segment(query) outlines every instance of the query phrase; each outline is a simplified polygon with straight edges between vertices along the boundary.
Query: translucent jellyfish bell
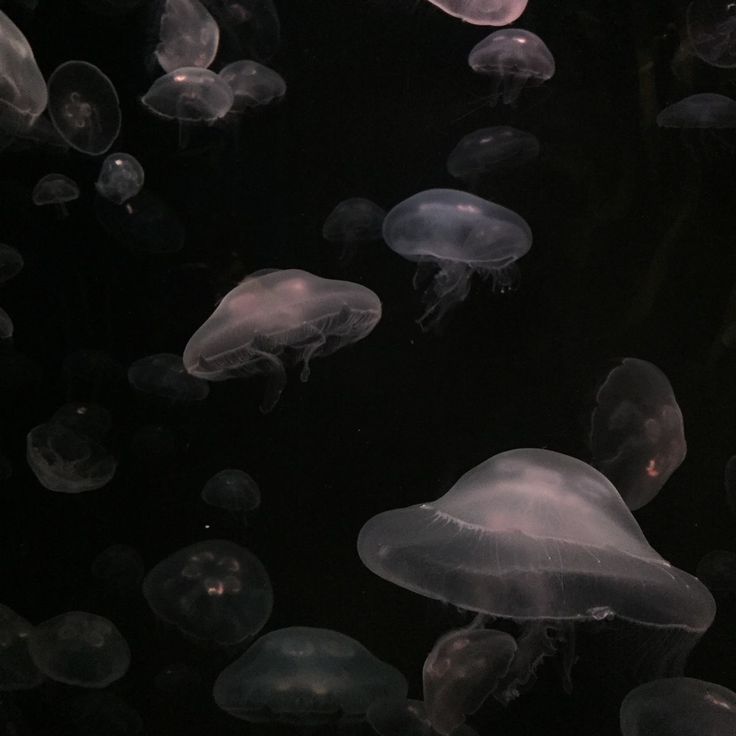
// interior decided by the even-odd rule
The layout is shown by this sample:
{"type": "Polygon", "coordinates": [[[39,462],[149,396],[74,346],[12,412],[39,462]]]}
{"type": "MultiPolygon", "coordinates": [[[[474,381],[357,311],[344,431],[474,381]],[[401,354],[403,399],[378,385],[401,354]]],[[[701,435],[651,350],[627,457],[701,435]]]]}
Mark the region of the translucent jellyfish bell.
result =
{"type": "MultiPolygon", "coordinates": [[[[426,710],[425,704],[421,701],[413,699],[385,698],[373,702],[366,714],[366,720],[376,733],[380,736],[434,736],[438,732],[433,728],[426,710]]],[[[478,736],[477,732],[469,726],[464,724],[453,730],[453,736],[478,736]]]]}
{"type": "Polygon", "coordinates": [[[723,95],[714,93],[698,93],[687,97],[663,109],[657,116],[658,127],[692,129],[731,129],[736,128],[736,101],[723,95]]]}
{"type": "Polygon", "coordinates": [[[155,52],[156,59],[165,72],[169,72],[185,67],[209,67],[217,53],[219,42],[219,29],[215,20],[199,0],[164,0],[161,14],[159,35],[160,41],[155,52]]]}
{"type": "Polygon", "coordinates": [[[723,68],[736,68],[736,8],[731,0],[693,0],[689,5],[687,11],[687,30],[691,45],[698,57],[710,65],[723,68]]]}
{"type": "Polygon", "coordinates": [[[380,240],[382,236],[382,226],[386,213],[383,209],[369,199],[358,197],[344,200],[338,203],[325,220],[322,230],[322,236],[327,241],[345,244],[380,240]]]}
{"type": "Polygon", "coordinates": [[[4,340],[12,338],[14,333],[14,324],[12,319],[4,309],[0,308],[0,340],[4,340]]]}
{"type": "Polygon", "coordinates": [[[75,181],[65,175],[57,173],[51,173],[42,177],[36,184],[32,192],[32,201],[36,206],[55,205],[59,208],[61,216],[67,216],[66,203],[75,200],[79,198],[79,188],[75,181]]]}
{"type": "Polygon", "coordinates": [[[283,98],[286,92],[286,84],[281,76],[275,71],[255,61],[249,60],[241,60],[228,64],[218,73],[230,86],[234,95],[233,112],[242,112],[246,110],[266,106],[283,98]]]}
{"type": "Polygon", "coordinates": [[[117,92],[110,79],[97,67],[87,62],[74,60],[66,62],[57,67],[48,80],[49,114],[58,133],[70,146],[83,153],[91,155],[100,155],[108,150],[119,134],[121,126],[121,114],[117,92]]]}
{"type": "Polygon", "coordinates": [[[362,721],[371,704],[382,697],[406,698],[407,682],[398,670],[374,656],[356,640],[333,630],[305,627],[291,627],[273,631],[261,637],[238,659],[222,671],[215,683],[213,693],[215,701],[220,708],[237,718],[253,722],[271,721],[294,724],[302,727],[329,724],[341,726],[362,721]]]}
{"type": "Polygon", "coordinates": [[[511,105],[515,103],[524,87],[539,85],[551,78],[555,71],[554,57],[543,41],[535,34],[522,29],[510,28],[494,32],[477,44],[470,52],[468,62],[473,71],[490,77],[494,83],[490,101],[493,106],[502,98],[503,103],[511,105]]]}
{"type": "MultiPolygon", "coordinates": [[[[383,223],[383,237],[390,248],[409,260],[428,265],[435,271],[432,283],[423,296],[427,308],[418,323],[426,330],[440,321],[449,309],[466,298],[470,290],[470,279],[474,273],[493,279],[494,287],[504,291],[514,285],[517,277],[515,262],[531,248],[532,234],[527,223],[515,212],[471,194],[453,189],[432,189],[413,195],[390,210],[383,223]]],[[[415,288],[422,276],[419,268],[415,277],[415,288]]]]}
{"type": "Polygon", "coordinates": [[[15,248],[0,242],[0,284],[1,284],[11,279],[21,271],[24,265],[24,261],[22,256],[15,248]]]}
{"type": "Polygon", "coordinates": [[[465,22],[483,26],[502,26],[513,22],[521,16],[527,5],[528,0],[430,0],[431,3],[450,15],[459,18],[465,22]]]}
{"type": "Polygon", "coordinates": [[[201,493],[202,500],[209,504],[229,511],[244,512],[254,510],[260,505],[261,497],[260,490],[257,484],[250,475],[239,469],[229,468],[218,472],[207,481],[201,493]]]}
{"type": "Polygon", "coordinates": [[[144,183],[144,172],[143,168],[136,158],[130,154],[118,152],[110,155],[104,159],[95,186],[99,194],[111,202],[120,205],[139,193],[144,183]]]}

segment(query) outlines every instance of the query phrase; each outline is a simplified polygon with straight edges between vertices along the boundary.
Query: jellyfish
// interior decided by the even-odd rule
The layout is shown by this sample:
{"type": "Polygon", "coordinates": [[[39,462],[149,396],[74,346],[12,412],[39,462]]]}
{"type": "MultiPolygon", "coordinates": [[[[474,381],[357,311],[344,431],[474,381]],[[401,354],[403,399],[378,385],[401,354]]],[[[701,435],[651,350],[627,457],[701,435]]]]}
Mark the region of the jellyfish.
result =
{"type": "Polygon", "coordinates": [[[114,153],[104,159],[95,186],[100,195],[114,204],[121,205],[139,193],[144,183],[144,172],[143,168],[136,158],[126,153],[114,153]]]}
{"type": "Polygon", "coordinates": [[[470,290],[470,280],[474,272],[493,279],[494,289],[504,291],[514,286],[519,276],[515,262],[531,248],[532,234],[527,223],[515,212],[466,192],[448,189],[432,189],[413,195],[390,210],[383,223],[383,236],[389,247],[409,260],[420,263],[413,281],[416,289],[428,264],[436,273],[423,298],[426,308],[418,322],[425,331],[438,324],[449,310],[466,298],[470,290]]]}
{"type": "Polygon", "coordinates": [[[227,510],[244,514],[255,509],[260,505],[261,497],[260,490],[257,484],[250,475],[239,469],[227,468],[213,475],[206,483],[201,494],[202,500],[207,504],[227,510]]]}
{"type": "Polygon", "coordinates": [[[206,540],[179,550],[156,565],[146,576],[143,583],[143,593],[150,607],[159,618],[173,625],[188,637],[221,645],[237,644],[258,633],[270,616],[273,600],[271,584],[267,573],[260,561],[249,551],[231,542],[223,540],[206,540]]]}
{"type": "Polygon", "coordinates": [[[155,55],[158,62],[166,73],[185,67],[209,67],[217,53],[219,42],[219,29],[215,20],[199,0],[164,0],[160,22],[160,41],[156,48],[155,55]]]}
{"type": "Polygon", "coordinates": [[[14,277],[23,269],[24,263],[22,255],[14,248],[4,243],[0,243],[0,284],[4,283],[14,277]]]}
{"type": "Polygon", "coordinates": [[[552,77],[555,71],[555,62],[552,54],[543,41],[535,34],[522,29],[510,28],[494,32],[481,41],[470,51],[468,62],[473,71],[490,77],[493,83],[490,104],[495,105],[499,100],[508,105],[515,104],[524,87],[540,85],[552,77]]]}
{"type": "Polygon", "coordinates": [[[687,9],[687,30],[692,48],[699,58],[712,66],[724,68],[736,68],[736,8],[731,0],[692,0],[687,9]]]}
{"type": "Polygon", "coordinates": [[[692,129],[731,129],[736,128],[736,101],[723,95],[714,93],[697,93],[689,96],[663,109],[657,116],[658,127],[692,129]]]}
{"type": "Polygon", "coordinates": [[[286,85],[282,77],[275,71],[255,61],[249,60],[240,60],[227,65],[220,70],[219,75],[231,87],[234,97],[234,102],[231,108],[232,112],[241,113],[247,110],[267,106],[283,98],[286,92],[286,85]]]}
{"type": "Polygon", "coordinates": [[[209,391],[209,386],[207,382],[191,375],[185,370],[181,356],[167,353],[161,353],[144,357],[132,363],[128,371],[128,380],[131,386],[144,393],[152,394],[169,400],[185,402],[200,401],[208,397],[209,391]]]}
{"type": "Polygon", "coordinates": [[[79,189],[76,183],[70,178],[64,175],[57,173],[51,173],[42,177],[36,184],[32,193],[32,199],[34,204],[38,206],[51,205],[55,205],[58,209],[60,216],[66,216],[68,212],[66,207],[66,203],[78,199],[79,195],[79,189]]]}
{"type": "Polygon", "coordinates": [[[43,675],[32,661],[28,648],[28,643],[33,627],[29,622],[7,606],[0,604],[0,692],[32,689],[41,683],[44,679],[43,675]]]}
{"type": "Polygon", "coordinates": [[[213,693],[216,704],[232,716],[251,722],[280,722],[306,727],[330,724],[341,726],[361,722],[371,704],[382,697],[406,698],[407,684],[402,674],[392,666],[380,660],[353,638],[329,629],[295,626],[270,632],[260,638],[240,657],[222,671],[214,684],[213,693]]]}
{"type": "Polygon", "coordinates": [[[698,564],[696,570],[696,576],[712,591],[718,593],[736,593],[736,553],[726,550],[713,550],[705,555],[698,564]]]}
{"type": "Polygon", "coordinates": [[[95,156],[106,152],[118,136],[121,128],[121,114],[118,96],[113,83],[99,68],[87,62],[74,60],[63,63],[54,70],[48,81],[48,109],[52,122],[59,134],[70,146],[83,153],[95,156]]]}
{"type": "MultiPolygon", "coordinates": [[[[345,199],[338,203],[326,218],[322,228],[322,235],[325,240],[336,243],[341,243],[346,247],[359,243],[380,240],[382,236],[382,226],[387,212],[370,200],[360,197],[345,199]]],[[[347,256],[344,251],[343,257],[347,256]]]]}
{"type": "Polygon", "coordinates": [[[362,527],[356,544],[361,561],[376,575],[409,590],[485,616],[512,620],[522,626],[511,668],[492,695],[504,704],[519,695],[519,688],[531,681],[541,660],[562,648],[568,677],[572,663],[570,653],[576,623],[623,620],[667,641],[658,661],[645,663],[665,671],[679,671],[693,645],[709,627],[715,615],[715,603],[709,591],[696,578],[670,565],[648,544],[637,523],[613,485],[599,471],[576,459],[548,450],[520,449],[497,454],[466,473],[439,500],[377,514],[362,527]]]}
{"type": "Polygon", "coordinates": [[[6,340],[12,338],[14,331],[14,325],[11,318],[4,309],[0,308],[0,340],[6,340]]]}
{"type": "Polygon", "coordinates": [[[521,16],[527,5],[528,0],[428,0],[434,5],[453,17],[459,18],[463,21],[471,24],[483,26],[503,26],[513,22],[521,16]]]}
{"type": "Polygon", "coordinates": [[[626,358],[608,374],[596,396],[596,405],[591,417],[590,443],[592,452],[591,464],[603,473],[615,486],[630,509],[636,510],[650,502],[684,460],[687,448],[684,432],[682,414],[669,381],[663,372],[652,363],[634,358],[626,358]]]}
{"type": "Polygon", "coordinates": [[[220,45],[228,58],[249,58],[261,61],[267,61],[277,52],[280,41],[280,20],[273,0],[201,0],[217,20],[221,32],[220,45]]]}
{"type": "Polygon", "coordinates": [[[279,270],[267,269],[250,275],[224,297],[212,315],[194,334],[185,347],[183,358],[185,367],[192,375],[212,381],[219,381],[234,377],[265,374],[269,382],[260,408],[264,413],[273,409],[283,390],[286,380],[283,358],[303,363],[300,378],[304,382],[309,379],[311,358],[329,355],[346,345],[359,341],[371,332],[381,318],[381,303],[377,295],[369,289],[356,283],[322,278],[301,270],[279,270]]]}
{"type": "Polygon", "coordinates": [[[620,726],[622,736],[721,736],[736,733],[736,693],[718,684],[687,677],[674,677],[649,682],[636,687],[624,698],[620,710],[620,726]]]}
{"type": "MultiPolygon", "coordinates": [[[[383,698],[373,702],[368,709],[366,715],[366,720],[376,733],[380,736],[433,736],[438,733],[432,726],[426,711],[425,704],[421,701],[413,699],[383,698]]],[[[453,736],[478,736],[477,732],[465,723],[453,730],[453,736]]]]}
{"type": "Polygon", "coordinates": [[[103,616],[81,611],[70,611],[39,624],[32,632],[29,638],[29,650],[34,663],[42,673],[54,680],[68,684],[91,688],[103,688],[124,676],[130,664],[130,651],[127,643],[115,625],[103,616]]]}

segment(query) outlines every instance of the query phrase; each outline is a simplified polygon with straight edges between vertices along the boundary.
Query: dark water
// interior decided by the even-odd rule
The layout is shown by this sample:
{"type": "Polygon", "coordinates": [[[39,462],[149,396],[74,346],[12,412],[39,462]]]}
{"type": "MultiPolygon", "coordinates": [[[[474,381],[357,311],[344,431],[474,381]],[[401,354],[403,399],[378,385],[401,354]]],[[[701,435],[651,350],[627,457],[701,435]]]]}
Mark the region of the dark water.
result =
{"type": "MultiPolygon", "coordinates": [[[[197,646],[155,619],[139,592],[102,585],[91,573],[92,560],[113,542],[134,546],[149,568],[170,552],[199,540],[222,537],[244,544],[260,558],[271,576],[276,601],[266,631],[296,624],[332,628],[353,636],[407,675],[412,697],[421,697],[421,664],[437,636],[466,619],[453,610],[377,579],[359,561],[354,542],[363,522],[380,511],[437,498],[466,470],[500,451],[518,447],[545,447],[589,460],[585,437],[595,389],[613,359],[632,355],[655,363],[669,376],[685,418],[689,455],[656,500],[635,514],[649,541],[666,559],[689,572],[712,549],[734,549],[735,520],[726,505],[722,470],[736,448],[736,357],[721,336],[735,316],[734,143],[658,130],[653,118],[662,107],[695,91],[734,93],[734,74],[677,55],[686,2],[532,1],[518,24],[542,36],[558,62],[556,76],[510,109],[487,106],[488,83],[467,68],[466,54],[488,31],[452,20],[423,2],[379,0],[281,0],[282,46],[270,63],[288,82],[282,105],[228,127],[193,130],[187,147],[179,150],[177,127],[148,115],[138,101],[154,77],[149,59],[157,38],[146,3],[128,15],[107,18],[79,0],[41,0],[34,14],[9,1],[2,6],[27,35],[45,78],[62,61],[81,58],[102,67],[119,89],[123,128],[114,149],[134,153],[146,170],[146,188],[166,203],[183,227],[184,247],[176,253],[152,254],[128,249],[98,223],[93,185],[101,160],[42,148],[8,149],[0,155],[0,239],[21,250],[27,267],[0,289],[0,304],[15,320],[15,350],[0,366],[0,443],[14,471],[2,484],[0,521],[2,601],[35,623],[76,608],[112,618],[132,646],[131,671],[107,690],[140,714],[146,735],[291,733],[286,727],[249,726],[218,711],[210,697],[211,682],[236,653],[197,646]],[[367,196],[386,208],[424,188],[458,186],[445,170],[446,156],[462,134],[499,123],[534,132],[542,144],[539,160],[498,181],[480,181],[477,193],[520,212],[534,230],[534,247],[522,261],[519,290],[501,296],[479,281],[439,333],[423,334],[414,322],[422,308],[411,283],[414,267],[380,243],[368,244],[346,265],[320,232],[325,217],[340,199],[367,196]],[[131,361],[155,352],[179,353],[219,298],[247,274],[266,267],[299,268],[368,285],[383,300],[384,318],[368,339],[314,364],[310,382],[301,385],[294,370],[277,409],[263,417],[258,409],[263,386],[259,379],[218,383],[201,405],[172,405],[132,391],[124,376],[131,361]],[[78,495],[55,494],[41,487],[25,462],[25,435],[68,400],[100,402],[113,414],[111,446],[120,463],[114,480],[102,490],[78,495]],[[245,528],[202,503],[198,494],[209,476],[226,466],[241,467],[259,481],[264,500],[245,528]],[[61,171],[79,182],[81,193],[65,220],[30,203],[31,188],[48,171],[61,171]],[[68,356],[90,348],[106,353],[112,364],[69,368],[68,356]],[[186,665],[189,678],[161,690],[154,677],[170,664],[186,665]],[[142,440],[141,427],[162,427],[142,440]]],[[[542,668],[536,687],[506,709],[490,704],[471,720],[480,734],[617,735],[620,698],[634,685],[593,636],[580,638],[571,694],[565,694],[554,661],[542,668]]],[[[136,733],[121,715],[117,727],[89,726],[91,704],[74,688],[49,683],[36,690],[0,698],[5,734],[136,733]]],[[[686,673],[736,689],[735,600],[720,595],[717,620],[690,657],[686,673]]]]}

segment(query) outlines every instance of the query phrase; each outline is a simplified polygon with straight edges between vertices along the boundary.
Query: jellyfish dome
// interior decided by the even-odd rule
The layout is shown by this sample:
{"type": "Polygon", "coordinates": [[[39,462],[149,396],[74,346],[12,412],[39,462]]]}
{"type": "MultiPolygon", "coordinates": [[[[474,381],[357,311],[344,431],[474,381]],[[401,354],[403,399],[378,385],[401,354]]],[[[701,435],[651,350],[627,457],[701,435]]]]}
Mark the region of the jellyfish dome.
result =
{"type": "Polygon", "coordinates": [[[691,0],[687,10],[687,32],[693,49],[699,58],[713,66],[723,68],[736,68],[736,9],[730,0],[691,0]]]}
{"type": "Polygon", "coordinates": [[[128,371],[128,380],[130,384],[141,392],[151,394],[174,401],[190,402],[204,400],[209,395],[209,384],[202,380],[191,375],[185,371],[181,356],[167,353],[160,353],[141,358],[132,363],[128,371]]]}
{"type": "Polygon", "coordinates": [[[113,203],[120,205],[138,194],[143,185],[144,179],[144,172],[143,168],[137,159],[128,153],[114,153],[105,158],[102,164],[95,187],[101,196],[113,203]]]}
{"type": "Polygon", "coordinates": [[[216,56],[219,44],[219,29],[215,20],[199,0],[165,0],[162,9],[159,30],[160,41],[155,52],[156,59],[165,72],[170,72],[183,67],[209,67],[216,56]]]}
{"type": "Polygon", "coordinates": [[[252,511],[260,505],[261,497],[260,490],[257,484],[250,475],[239,469],[227,468],[213,475],[206,483],[201,493],[202,500],[207,504],[230,511],[252,511]]]}
{"type": "Polygon", "coordinates": [[[286,92],[286,84],[282,77],[275,71],[255,61],[249,60],[239,60],[227,65],[219,71],[219,76],[223,78],[231,88],[234,95],[233,112],[242,112],[246,110],[266,106],[283,98],[286,92]]]}
{"type": "Polygon", "coordinates": [[[736,101],[723,95],[715,93],[698,93],[687,97],[663,109],[657,116],[658,127],[693,129],[731,129],[736,128],[736,101]]]}
{"type": "MultiPolygon", "coordinates": [[[[470,279],[475,272],[483,277],[492,277],[495,289],[504,290],[515,284],[517,276],[516,261],[529,251],[532,243],[532,233],[527,223],[516,213],[504,207],[463,191],[448,189],[433,189],[418,193],[396,205],[387,215],[383,224],[383,237],[390,248],[409,260],[431,265],[436,273],[424,296],[426,310],[418,322],[426,329],[439,322],[449,309],[466,298],[470,290],[470,279]]],[[[415,278],[416,287],[420,274],[419,269],[415,278]]]]}
{"type": "Polygon", "coordinates": [[[300,269],[259,271],[249,276],[223,298],[213,314],[194,334],[185,347],[183,358],[186,370],[193,375],[213,382],[235,377],[265,374],[268,378],[268,384],[261,408],[264,412],[270,411],[277,402],[286,382],[285,370],[282,359],[286,353],[302,364],[301,381],[309,380],[311,358],[329,355],[346,345],[359,341],[371,332],[381,318],[381,303],[377,295],[369,289],[356,283],[322,278],[300,269]]]}
{"type": "Polygon", "coordinates": [[[326,629],[296,626],[270,632],[259,639],[238,659],[222,671],[215,683],[213,693],[215,701],[220,708],[238,718],[253,722],[275,721],[302,726],[317,726],[327,724],[344,725],[363,721],[370,705],[381,698],[406,698],[407,684],[402,674],[392,666],[378,659],[357,641],[341,633],[326,629]]]}
{"type": "Polygon", "coordinates": [[[38,206],[42,206],[51,204],[62,205],[67,202],[76,200],[79,196],[79,189],[77,184],[70,178],[62,174],[56,173],[51,173],[42,177],[35,185],[32,194],[33,203],[38,206]]]}
{"type": "Polygon", "coordinates": [[[323,224],[322,233],[323,238],[330,242],[349,243],[366,242],[374,240],[380,240],[382,236],[382,225],[386,215],[385,211],[371,200],[360,197],[355,197],[340,201],[330,213],[323,224]]]}
{"type": "Polygon", "coordinates": [[[518,19],[525,10],[528,0],[430,0],[431,3],[450,15],[459,18],[465,22],[476,25],[487,26],[501,26],[506,25],[518,19]]]}
{"type": "Polygon", "coordinates": [[[0,243],[0,284],[9,280],[19,273],[23,268],[24,264],[24,260],[21,254],[14,248],[4,243],[0,243]]]}

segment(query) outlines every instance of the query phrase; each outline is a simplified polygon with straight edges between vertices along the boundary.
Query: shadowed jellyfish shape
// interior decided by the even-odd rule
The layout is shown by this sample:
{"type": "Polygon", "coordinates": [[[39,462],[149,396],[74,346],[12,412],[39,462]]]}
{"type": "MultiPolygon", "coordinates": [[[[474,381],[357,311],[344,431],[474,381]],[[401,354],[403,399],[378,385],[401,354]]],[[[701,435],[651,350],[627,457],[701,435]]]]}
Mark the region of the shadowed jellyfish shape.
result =
{"type": "Polygon", "coordinates": [[[383,697],[406,698],[407,683],[399,671],[377,658],[357,641],[341,633],[326,629],[306,627],[292,627],[273,631],[261,637],[238,659],[222,671],[214,684],[213,693],[216,705],[237,718],[253,722],[273,721],[305,726],[328,724],[344,725],[362,721],[371,703],[383,697]]]}
{"type": "Polygon", "coordinates": [[[715,93],[699,93],[687,97],[663,109],[657,116],[658,127],[693,129],[731,129],[736,128],[736,101],[723,95],[715,93]]]}
{"type": "Polygon", "coordinates": [[[518,685],[526,683],[543,657],[554,652],[561,633],[564,641],[573,637],[572,624],[618,619],[645,627],[649,634],[666,638],[668,650],[657,653],[660,668],[677,670],[715,617],[715,602],[707,589],[694,577],[668,564],[648,543],[616,489],[603,475],[583,462],[555,452],[521,448],[496,455],[463,475],[444,496],[433,502],[381,513],[367,522],[359,533],[357,548],[361,560],[372,572],[401,587],[470,611],[513,620],[523,625],[523,632],[517,640],[518,652],[501,690],[492,694],[504,703],[518,695],[518,685]]]}
{"type": "Polygon", "coordinates": [[[23,690],[30,689],[37,686],[43,681],[44,677],[33,662],[28,649],[28,641],[33,628],[30,623],[7,606],[0,604],[0,692],[23,690]]]}
{"type": "Polygon", "coordinates": [[[692,48],[700,59],[713,66],[725,68],[736,68],[736,7],[731,0],[694,0],[689,5],[687,11],[687,30],[692,48]]]}
{"type": "Polygon", "coordinates": [[[373,291],[356,283],[322,278],[300,269],[259,271],[247,277],[221,300],[215,311],[195,333],[186,345],[183,358],[185,367],[192,375],[212,381],[263,374],[267,375],[268,383],[261,407],[264,412],[270,411],[278,401],[286,382],[286,376],[282,358],[286,352],[297,362],[303,362],[300,378],[304,383],[310,377],[310,359],[332,354],[343,346],[359,341],[371,332],[381,318],[381,302],[373,291]]]}
{"type": "Polygon", "coordinates": [[[232,107],[232,112],[240,113],[246,110],[266,106],[283,98],[286,92],[286,85],[282,77],[275,71],[255,61],[249,60],[240,60],[227,65],[219,71],[219,76],[226,81],[233,91],[234,99],[232,107]]]}
{"type": "Polygon", "coordinates": [[[143,583],[143,594],[156,615],[191,638],[227,645],[239,643],[261,630],[271,613],[273,598],[270,580],[261,562],[249,551],[231,542],[223,540],[208,540],[183,548],[157,564],[146,576],[143,583]]]}
{"type": "Polygon", "coordinates": [[[280,22],[273,0],[203,0],[205,5],[215,17],[221,30],[220,46],[226,53],[227,58],[251,58],[261,61],[268,61],[276,52],[280,42],[280,22]]]}
{"type": "Polygon", "coordinates": [[[470,290],[470,280],[474,272],[493,279],[494,288],[503,291],[513,286],[519,275],[515,262],[531,248],[532,234],[527,223],[515,212],[471,194],[453,189],[432,189],[413,195],[390,210],[383,223],[383,236],[388,246],[408,260],[420,262],[413,282],[417,289],[427,265],[435,272],[432,282],[422,298],[427,308],[418,321],[424,331],[441,321],[448,310],[466,298],[470,290]]]}
{"type": "Polygon", "coordinates": [[[676,677],[648,682],[634,689],[624,698],[620,710],[620,724],[622,736],[714,736],[727,736],[736,733],[736,693],[720,685],[688,677],[676,677]]]}
{"type": "Polygon", "coordinates": [[[525,30],[513,28],[496,31],[481,41],[470,51],[468,62],[473,71],[490,77],[493,85],[490,102],[493,106],[501,99],[504,104],[514,105],[525,86],[539,86],[555,74],[555,61],[550,51],[542,40],[535,34],[525,30]]]}
{"type": "Polygon", "coordinates": [[[434,5],[450,15],[459,18],[465,22],[476,25],[487,26],[501,26],[509,24],[519,18],[526,8],[528,0],[428,0],[434,5]]]}
{"type": "Polygon", "coordinates": [[[97,67],[87,62],[73,60],[61,64],[51,75],[48,82],[48,110],[53,124],[62,138],[72,147],[81,152],[91,155],[99,155],[109,150],[121,129],[121,114],[117,92],[110,79],[97,67]]]}
{"type": "Polygon", "coordinates": [[[699,562],[696,569],[696,575],[711,591],[719,593],[736,593],[736,553],[725,550],[715,550],[706,554],[699,562]]]}
{"type": "Polygon", "coordinates": [[[0,308],[0,340],[11,339],[14,333],[14,325],[12,320],[4,309],[0,308]]]}
{"type": "Polygon", "coordinates": [[[79,189],[76,183],[70,178],[64,175],[57,173],[51,173],[42,177],[36,184],[32,193],[32,199],[34,204],[38,206],[51,205],[56,205],[59,209],[60,214],[64,216],[67,214],[66,203],[75,200],[79,198],[79,189]]]}
{"type": "MultiPolygon", "coordinates": [[[[385,698],[372,702],[366,714],[366,720],[376,733],[380,736],[433,736],[438,732],[433,729],[426,711],[425,704],[421,701],[410,699],[385,698]]],[[[453,736],[478,736],[477,731],[466,725],[462,725],[453,731],[453,736]]]]}
{"type": "Polygon", "coordinates": [[[251,511],[259,507],[261,499],[260,488],[250,475],[239,469],[228,468],[218,472],[207,481],[201,493],[202,500],[207,504],[230,511],[241,512],[251,511]]]}
{"type": "Polygon", "coordinates": [[[382,236],[382,226],[386,213],[383,209],[369,199],[358,197],[344,200],[337,204],[327,217],[323,225],[322,232],[323,238],[330,242],[347,244],[380,240],[382,236]]]}
{"type": "Polygon", "coordinates": [[[159,31],[160,42],[155,51],[156,60],[166,73],[185,67],[209,67],[217,53],[219,42],[219,29],[215,20],[199,0],[163,0],[159,31]]]}
{"type": "Polygon", "coordinates": [[[615,486],[630,509],[636,510],[650,502],[685,458],[687,449],[683,425],[683,418],[671,385],[664,373],[652,363],[634,358],[624,358],[620,365],[610,372],[596,395],[597,405],[591,416],[590,444],[592,453],[591,464],[603,473],[615,486]]]}
{"type": "Polygon", "coordinates": [[[193,376],[186,372],[181,357],[173,354],[162,353],[144,357],[132,363],[128,371],[128,382],[135,388],[144,393],[152,394],[169,400],[186,402],[203,400],[209,395],[209,386],[207,382],[193,376]]]}
{"type": "Polygon", "coordinates": [[[102,688],[121,678],[126,672],[130,663],[130,651],[126,641],[113,623],[104,617],[81,611],[71,611],[48,620],[38,625],[29,636],[29,651],[37,668],[50,678],[67,684],[93,688],[102,688]]]}
{"type": "Polygon", "coordinates": [[[139,193],[144,183],[144,172],[143,168],[136,158],[126,153],[114,153],[105,158],[102,164],[95,187],[99,194],[114,204],[120,205],[139,193]]]}
{"type": "Polygon", "coordinates": [[[6,244],[0,243],[0,284],[4,283],[12,278],[22,270],[24,265],[24,260],[20,253],[14,248],[6,244]]]}
{"type": "Polygon", "coordinates": [[[46,84],[36,62],[31,48],[25,36],[6,14],[0,11],[0,130],[12,135],[18,135],[29,129],[45,109],[48,101],[46,84]]]}

